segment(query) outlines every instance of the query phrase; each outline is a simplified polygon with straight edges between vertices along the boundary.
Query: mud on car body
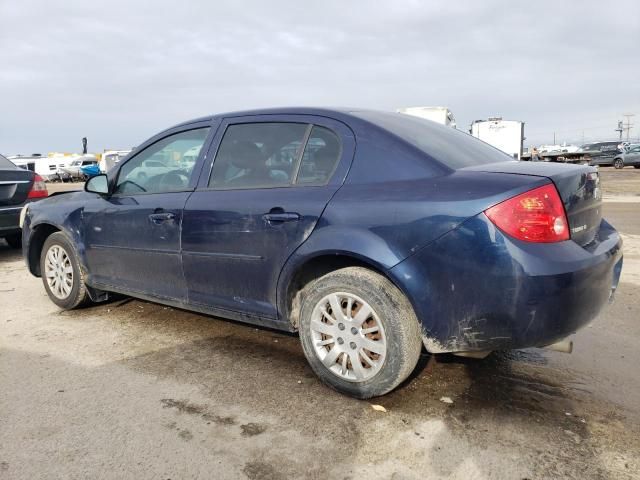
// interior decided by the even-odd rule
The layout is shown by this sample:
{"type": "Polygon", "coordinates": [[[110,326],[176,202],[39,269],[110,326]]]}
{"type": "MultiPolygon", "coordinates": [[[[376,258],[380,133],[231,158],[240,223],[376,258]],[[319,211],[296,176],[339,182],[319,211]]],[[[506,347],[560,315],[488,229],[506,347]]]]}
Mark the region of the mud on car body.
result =
{"type": "Polygon", "coordinates": [[[222,317],[299,333],[304,352],[315,373],[331,388],[362,398],[385,394],[400,384],[414,369],[422,347],[432,353],[485,353],[492,350],[550,345],[594,319],[617,285],[622,263],[621,239],[613,227],[602,219],[598,170],[584,165],[518,162],[464,133],[424,120],[395,113],[297,108],[265,110],[216,115],[181,124],[154,136],[107,174],[90,179],[84,192],[68,193],[38,203],[26,211],[23,234],[24,256],[33,275],[40,276],[51,299],[63,309],[102,299],[115,292],[222,317]],[[150,158],[162,159],[166,172],[143,171],[150,158]]]}

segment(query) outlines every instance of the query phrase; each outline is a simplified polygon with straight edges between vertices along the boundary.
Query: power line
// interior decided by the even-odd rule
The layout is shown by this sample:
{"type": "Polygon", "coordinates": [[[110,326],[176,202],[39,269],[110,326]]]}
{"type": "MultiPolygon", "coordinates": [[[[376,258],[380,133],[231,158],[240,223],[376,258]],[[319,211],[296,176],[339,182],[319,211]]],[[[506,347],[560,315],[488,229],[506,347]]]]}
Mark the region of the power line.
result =
{"type": "Polygon", "coordinates": [[[626,139],[628,143],[630,136],[630,131],[633,127],[633,124],[630,123],[630,118],[636,115],[634,114],[626,113],[628,114],[623,114],[626,120],[626,126],[623,126],[623,130],[626,130],[626,139]]]}

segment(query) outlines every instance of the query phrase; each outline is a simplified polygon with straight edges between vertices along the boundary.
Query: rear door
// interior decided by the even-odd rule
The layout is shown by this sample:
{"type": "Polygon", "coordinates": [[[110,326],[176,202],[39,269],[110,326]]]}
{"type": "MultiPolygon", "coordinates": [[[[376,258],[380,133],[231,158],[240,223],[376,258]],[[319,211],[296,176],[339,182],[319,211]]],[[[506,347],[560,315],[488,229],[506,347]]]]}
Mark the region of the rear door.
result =
{"type": "Polygon", "coordinates": [[[198,172],[195,166],[203,163],[184,162],[184,153],[194,148],[205,150],[204,146],[210,131],[208,124],[174,131],[143,148],[124,163],[117,173],[117,178],[114,182],[114,193],[108,197],[97,195],[85,205],[83,213],[85,232],[86,255],[92,282],[129,292],[148,294],[156,297],[182,301],[186,300],[186,287],[182,271],[180,252],[180,232],[183,208],[186,200],[195,187],[198,172]],[[166,167],[160,171],[154,168],[145,169],[145,164],[150,157],[164,157],[166,167]]]}
{"type": "Polygon", "coordinates": [[[327,203],[343,182],[352,159],[355,145],[352,131],[342,123],[325,118],[302,115],[266,116],[229,118],[223,121],[214,140],[210,157],[215,157],[210,172],[203,172],[197,189],[188,200],[184,213],[182,239],[182,258],[190,303],[227,310],[264,318],[276,318],[276,287],[278,276],[287,258],[310,235],[327,203]]]}

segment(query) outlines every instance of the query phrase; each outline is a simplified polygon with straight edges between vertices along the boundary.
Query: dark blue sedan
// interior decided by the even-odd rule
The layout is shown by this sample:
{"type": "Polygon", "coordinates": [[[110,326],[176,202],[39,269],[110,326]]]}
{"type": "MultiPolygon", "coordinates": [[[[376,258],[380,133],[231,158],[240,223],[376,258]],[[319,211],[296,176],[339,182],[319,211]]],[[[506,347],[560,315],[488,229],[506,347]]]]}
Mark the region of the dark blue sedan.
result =
{"type": "Polygon", "coordinates": [[[22,215],[24,256],[32,274],[40,276],[52,301],[65,310],[109,298],[111,291],[239,321],[300,333],[303,350],[314,371],[332,388],[362,398],[385,394],[401,383],[413,371],[423,346],[431,353],[448,352],[481,355],[494,350],[551,345],[592,320],[613,294],[622,268],[622,243],[617,231],[602,218],[598,171],[595,167],[548,163],[519,162],[484,143],[454,129],[400,114],[369,111],[295,108],[266,110],[216,115],[180,124],[149,139],[113,170],[88,181],[84,191],[57,195],[27,207],[22,215]]]}

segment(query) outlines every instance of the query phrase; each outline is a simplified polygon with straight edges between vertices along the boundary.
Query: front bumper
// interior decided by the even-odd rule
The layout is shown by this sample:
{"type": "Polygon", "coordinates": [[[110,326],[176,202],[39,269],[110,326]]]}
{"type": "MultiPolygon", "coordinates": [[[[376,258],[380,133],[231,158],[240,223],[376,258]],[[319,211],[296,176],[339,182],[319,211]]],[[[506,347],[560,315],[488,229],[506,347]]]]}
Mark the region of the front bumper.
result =
{"type": "Polygon", "coordinates": [[[503,234],[481,213],[390,270],[390,274],[409,297],[422,324],[424,344],[431,353],[481,351],[549,345],[569,335],[595,318],[602,308],[612,297],[619,280],[622,266],[622,242],[616,230],[603,219],[596,241],[584,248],[572,241],[549,244],[536,244],[517,241],[503,234]]]}

